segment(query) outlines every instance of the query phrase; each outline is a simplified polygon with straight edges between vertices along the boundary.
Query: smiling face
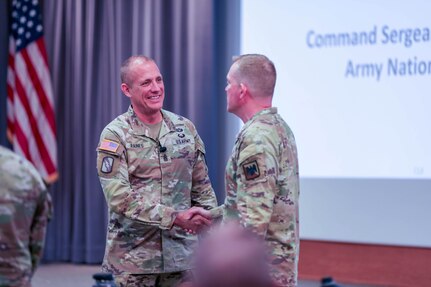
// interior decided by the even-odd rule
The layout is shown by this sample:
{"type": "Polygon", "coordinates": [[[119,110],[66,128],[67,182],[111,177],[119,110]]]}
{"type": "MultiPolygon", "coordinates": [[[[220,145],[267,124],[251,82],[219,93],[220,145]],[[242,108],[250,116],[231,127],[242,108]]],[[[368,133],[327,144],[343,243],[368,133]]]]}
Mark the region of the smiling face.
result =
{"type": "Polygon", "coordinates": [[[137,59],[132,63],[130,65],[127,74],[127,83],[122,83],[121,87],[124,94],[130,98],[134,110],[138,115],[149,116],[159,113],[163,106],[164,96],[164,85],[162,76],[156,64],[152,61],[145,61],[141,59],[137,59]]]}

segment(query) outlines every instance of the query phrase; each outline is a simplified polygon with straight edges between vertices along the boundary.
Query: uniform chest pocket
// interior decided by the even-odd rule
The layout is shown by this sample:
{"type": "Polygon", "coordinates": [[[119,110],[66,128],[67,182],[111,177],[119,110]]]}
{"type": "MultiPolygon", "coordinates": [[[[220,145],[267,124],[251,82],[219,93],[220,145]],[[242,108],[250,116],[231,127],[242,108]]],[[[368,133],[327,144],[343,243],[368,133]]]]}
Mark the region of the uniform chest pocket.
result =
{"type": "Polygon", "coordinates": [[[141,180],[157,179],[161,178],[160,171],[159,156],[157,146],[149,143],[131,143],[127,145],[127,150],[128,168],[129,174],[133,178],[137,178],[141,180]]]}
{"type": "Polygon", "coordinates": [[[177,136],[179,137],[174,137],[169,140],[169,146],[166,142],[168,156],[174,161],[187,161],[191,165],[193,165],[196,157],[195,144],[194,138],[190,136],[182,136],[184,137],[177,136]]]}

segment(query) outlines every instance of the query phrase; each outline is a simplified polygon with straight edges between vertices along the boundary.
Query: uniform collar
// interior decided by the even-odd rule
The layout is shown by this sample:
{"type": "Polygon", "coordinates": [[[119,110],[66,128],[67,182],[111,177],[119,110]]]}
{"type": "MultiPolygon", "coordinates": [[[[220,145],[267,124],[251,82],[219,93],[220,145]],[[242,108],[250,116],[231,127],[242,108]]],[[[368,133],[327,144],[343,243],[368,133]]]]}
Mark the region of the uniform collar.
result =
{"type": "Polygon", "coordinates": [[[240,133],[240,134],[258,118],[264,115],[276,114],[277,112],[277,108],[275,107],[271,107],[259,111],[252,116],[242,127],[240,133]]]}
{"type": "Polygon", "coordinates": [[[276,114],[277,112],[277,108],[275,107],[269,107],[271,108],[266,108],[261,110],[255,114],[253,116],[250,120],[248,120],[246,124],[253,122],[255,119],[263,115],[272,114],[276,114]]]}
{"type": "MultiPolygon", "coordinates": [[[[139,119],[134,111],[132,106],[130,105],[128,109],[127,114],[130,120],[131,129],[131,133],[137,135],[143,135],[147,137],[149,137],[149,132],[150,134],[149,128],[139,119]]],[[[161,112],[163,117],[159,137],[160,138],[167,134],[171,132],[175,132],[175,126],[171,119],[168,117],[166,112],[162,109],[161,112]]]]}
{"type": "Polygon", "coordinates": [[[236,141],[237,143],[242,133],[257,119],[261,116],[271,114],[277,114],[277,108],[275,107],[269,107],[271,108],[266,108],[260,111],[253,115],[253,117],[246,122],[241,129],[237,137],[236,141]]]}

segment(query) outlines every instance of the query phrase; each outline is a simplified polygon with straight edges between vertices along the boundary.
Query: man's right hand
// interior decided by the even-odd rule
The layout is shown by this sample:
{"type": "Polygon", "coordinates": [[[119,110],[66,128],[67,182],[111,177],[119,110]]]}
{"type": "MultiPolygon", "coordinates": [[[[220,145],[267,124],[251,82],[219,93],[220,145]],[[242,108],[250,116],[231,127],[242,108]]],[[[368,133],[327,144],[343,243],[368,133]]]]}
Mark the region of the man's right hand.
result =
{"type": "Polygon", "coordinates": [[[200,207],[193,207],[189,209],[178,213],[175,219],[174,224],[180,227],[190,233],[195,234],[211,224],[211,213],[208,211],[200,207]]]}

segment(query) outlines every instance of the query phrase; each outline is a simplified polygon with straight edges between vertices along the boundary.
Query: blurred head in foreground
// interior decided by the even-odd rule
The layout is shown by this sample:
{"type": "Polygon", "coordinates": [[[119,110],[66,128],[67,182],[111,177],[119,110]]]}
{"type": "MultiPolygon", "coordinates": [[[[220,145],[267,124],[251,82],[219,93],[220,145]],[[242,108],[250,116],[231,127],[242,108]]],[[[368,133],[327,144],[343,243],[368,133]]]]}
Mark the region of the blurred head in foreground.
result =
{"type": "Polygon", "coordinates": [[[269,274],[266,249],[262,240],[250,231],[233,222],[231,222],[217,228],[201,241],[195,255],[195,287],[263,287],[272,286],[269,274]]]}

